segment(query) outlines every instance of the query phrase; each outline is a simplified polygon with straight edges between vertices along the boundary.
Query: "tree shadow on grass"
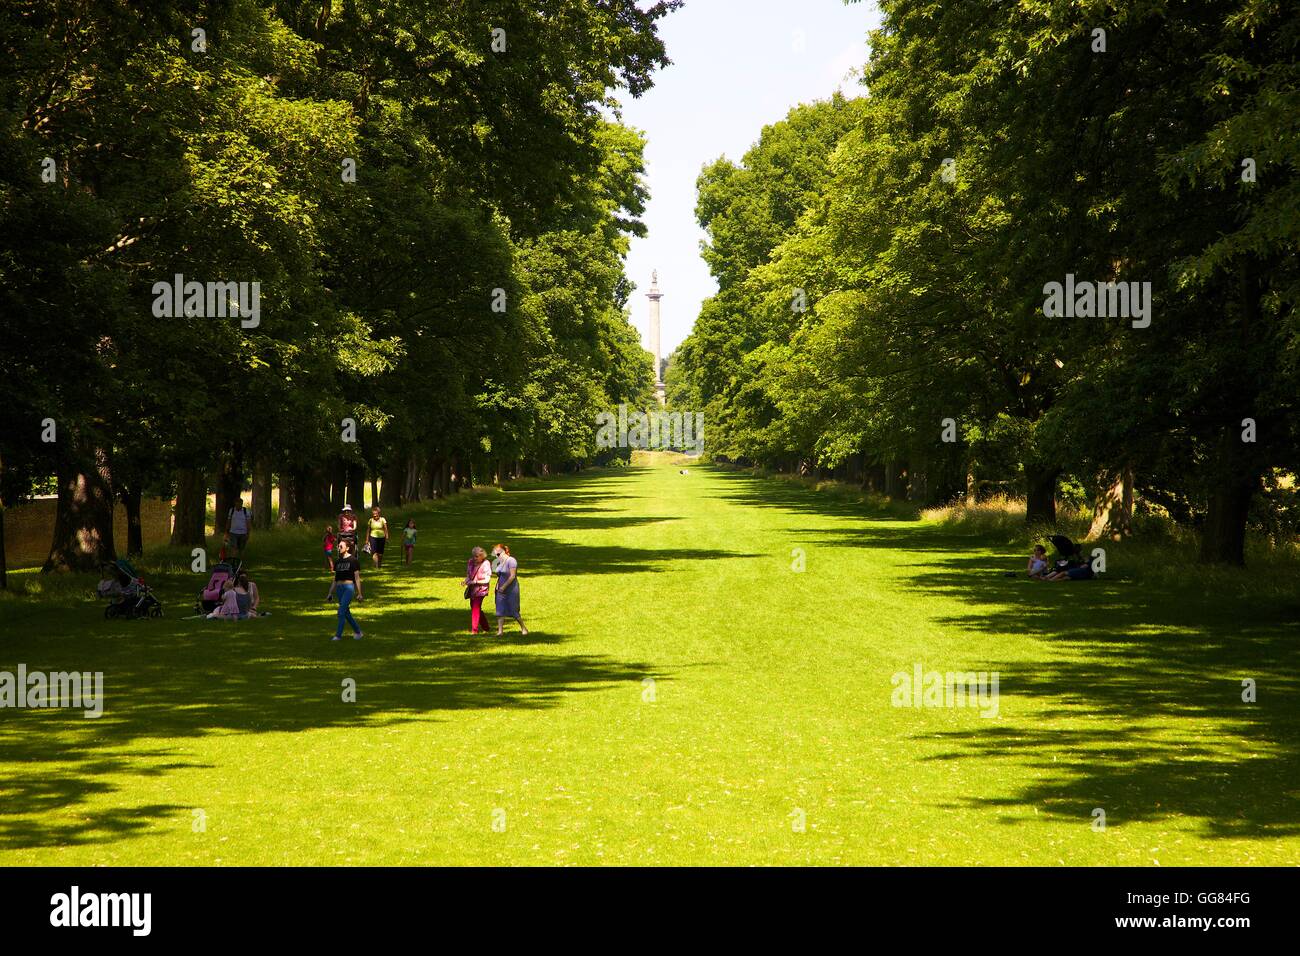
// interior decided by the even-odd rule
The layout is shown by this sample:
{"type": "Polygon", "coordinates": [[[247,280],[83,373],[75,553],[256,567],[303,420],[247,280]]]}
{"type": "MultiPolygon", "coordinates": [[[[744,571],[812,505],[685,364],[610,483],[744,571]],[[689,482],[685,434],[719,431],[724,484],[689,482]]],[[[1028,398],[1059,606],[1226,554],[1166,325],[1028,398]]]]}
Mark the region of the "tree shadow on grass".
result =
{"type": "MultiPolygon", "coordinates": [[[[1291,612],[1292,601],[1207,592],[1193,577],[1174,583],[1144,584],[1139,571],[1128,570],[1083,582],[1040,582],[1002,576],[988,554],[969,554],[960,537],[924,526],[856,535],[859,545],[932,554],[916,563],[907,580],[916,590],[957,600],[970,610],[934,616],[935,623],[975,636],[1022,635],[1052,648],[1048,661],[988,661],[987,668],[999,670],[1003,720],[985,727],[927,735],[953,748],[935,759],[1032,764],[1035,778],[1001,797],[967,799],[966,805],[1002,809],[1037,807],[1040,813],[1090,824],[1093,808],[1104,808],[1109,828],[1130,822],[1193,818],[1206,836],[1217,838],[1276,838],[1300,835],[1300,626],[1291,612]],[[1258,702],[1242,702],[1243,679],[1255,680],[1258,702]],[[1016,699],[1035,702],[1031,712],[1016,717],[1016,699]],[[1071,723],[1071,727],[1043,726],[1043,720],[1071,723]]],[[[1001,820],[1012,825],[1026,818],[1007,813],[1001,820]]]]}
{"type": "MultiPolygon", "coordinates": [[[[997,660],[991,641],[987,668],[1000,670],[1001,721],[981,721],[975,729],[930,734],[921,739],[951,746],[930,760],[1008,762],[1007,770],[1031,777],[1004,795],[966,799],[963,805],[997,810],[1007,826],[1022,823],[1030,806],[1045,815],[1091,824],[1093,808],[1104,808],[1109,828],[1132,822],[1193,818],[1211,838],[1282,838],[1300,835],[1300,631],[1295,598],[1216,593],[1199,584],[1193,571],[1184,581],[1143,582],[1142,568],[1115,567],[1092,582],[1039,583],[1023,576],[1024,558],[981,536],[900,520],[900,516],[847,501],[828,499],[801,487],[721,472],[732,501],[851,521],[797,531],[827,545],[907,552],[914,557],[901,568],[908,588],[958,601],[967,611],[935,614],[931,620],[973,638],[1018,635],[1047,646],[1048,661],[997,660]],[[1258,702],[1242,702],[1243,679],[1256,681],[1258,702]],[[1017,699],[1034,702],[1032,712],[1017,714],[1017,699]]],[[[950,610],[951,603],[927,605],[950,610]]]]}
{"type": "MultiPolygon", "coordinates": [[[[564,697],[625,682],[639,684],[651,666],[601,655],[556,653],[566,635],[545,633],[469,636],[465,631],[467,614],[458,609],[385,609],[368,622],[364,605],[357,610],[368,636],[360,641],[329,642],[324,617],[319,637],[277,634],[266,621],[209,623],[189,637],[138,630],[129,642],[101,643],[82,649],[77,667],[105,672],[105,711],[99,719],[85,719],[79,711],[4,711],[0,717],[0,746],[9,767],[0,804],[0,850],[119,840],[147,829],[156,819],[188,809],[161,805],[83,816],[76,809],[89,800],[130,788],[118,779],[152,776],[195,764],[185,762],[186,740],[216,733],[290,733],[332,727],[377,727],[464,709],[540,709],[558,706],[564,697]],[[343,701],[344,680],[355,681],[355,704],[343,701]],[[176,741],[176,750],[156,749],[158,739],[176,741]],[[131,749],[141,739],[156,742],[145,749],[131,749]]],[[[45,666],[34,655],[28,656],[31,670],[45,666]]]]}
{"type": "Polygon", "coordinates": [[[86,810],[108,798],[130,802],[132,781],[199,765],[186,761],[190,741],[212,734],[294,733],[330,727],[378,727],[477,709],[542,709],[560,706],[566,697],[664,673],[648,664],[596,654],[564,653],[569,634],[534,630],[525,638],[510,623],[506,635],[468,635],[468,607],[457,583],[470,543],[518,540],[527,617],[529,575],[655,572],[666,562],[698,557],[694,551],[572,544],[538,533],[538,529],[615,530],[661,521],[592,506],[617,487],[608,478],[466,498],[458,507],[437,509],[434,540],[417,546],[420,567],[362,571],[367,599],[353,607],[368,637],[331,642],[334,620],[324,599],[330,577],[316,548],[274,542],[250,556],[250,571],[272,616],[249,622],[185,620],[207,575],[157,574],[152,582],[169,605],[163,621],[105,622],[94,605],[32,607],[33,627],[5,645],[3,668],[24,661],[30,670],[103,671],[106,713],[93,721],[76,711],[0,711],[0,750],[6,765],[0,808],[0,850],[114,842],[138,836],[168,817],[183,817],[174,825],[187,827],[190,808],[164,804],[86,810]],[[432,579],[447,581],[430,596],[414,593],[432,579]],[[355,681],[356,703],[343,702],[343,681],[355,681]],[[39,625],[42,619],[62,634],[56,642],[39,625]]]}
{"type": "Polygon", "coordinates": [[[919,518],[914,507],[902,502],[891,503],[865,492],[856,495],[846,489],[818,490],[793,481],[759,476],[712,466],[705,466],[708,475],[722,483],[725,490],[718,496],[741,505],[779,509],[816,516],[916,522],[919,518]]]}
{"type": "Polygon", "coordinates": [[[189,816],[191,808],[170,804],[135,805],[95,811],[93,817],[77,810],[85,801],[119,791],[119,786],[109,782],[109,777],[128,774],[136,778],[156,776],[172,771],[210,766],[186,761],[159,762],[175,755],[170,751],[151,749],[130,750],[106,757],[56,738],[48,743],[39,762],[27,761],[18,773],[8,773],[0,785],[0,849],[8,850],[72,846],[116,841],[144,833],[162,819],[189,816]]]}
{"type": "Polygon", "coordinates": [[[1220,597],[1197,590],[1193,581],[1174,591],[1155,592],[1132,580],[1040,584],[977,576],[963,567],[970,559],[951,559],[914,577],[916,586],[959,598],[973,607],[972,613],[939,617],[940,623],[975,633],[1032,635],[1061,651],[1049,661],[1004,669],[1000,680],[1003,699],[1037,701],[1035,723],[935,735],[957,748],[948,757],[1030,759],[1042,776],[1012,795],[970,802],[997,807],[1028,804],[1087,822],[1094,807],[1106,809],[1108,826],[1175,817],[1195,817],[1212,837],[1279,837],[1300,835],[1300,627],[1282,602],[1220,597]],[[1086,721],[1089,729],[1064,731],[1035,725],[1039,719],[1086,721]],[[1259,700],[1244,703],[1242,681],[1254,680],[1259,700]]]}

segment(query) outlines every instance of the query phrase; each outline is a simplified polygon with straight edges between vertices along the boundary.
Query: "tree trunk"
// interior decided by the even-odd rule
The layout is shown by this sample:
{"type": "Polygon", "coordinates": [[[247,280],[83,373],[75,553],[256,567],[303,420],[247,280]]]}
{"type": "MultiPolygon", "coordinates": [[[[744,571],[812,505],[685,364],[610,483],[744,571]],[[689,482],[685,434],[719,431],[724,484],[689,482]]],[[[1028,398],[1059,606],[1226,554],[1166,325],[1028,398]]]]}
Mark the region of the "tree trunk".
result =
{"type": "Polygon", "coordinates": [[[885,463],[884,470],[883,493],[891,499],[902,499],[904,491],[906,471],[904,465],[896,460],[890,460],[885,463]]]}
{"type": "Polygon", "coordinates": [[[348,473],[348,466],[346,462],[340,459],[331,463],[328,467],[329,482],[331,491],[326,495],[329,505],[319,512],[317,516],[341,513],[344,504],[351,503],[357,508],[362,507],[360,502],[351,502],[349,498],[348,473]]]}
{"type": "Polygon", "coordinates": [[[396,457],[385,470],[377,495],[375,491],[375,480],[372,478],[372,502],[378,504],[384,508],[398,508],[402,503],[402,487],[407,478],[408,469],[404,459],[396,457]]]}
{"type": "Polygon", "coordinates": [[[271,528],[273,522],[272,492],[273,484],[273,468],[269,456],[260,456],[253,462],[251,515],[253,527],[258,530],[271,528]]]}
{"type": "Polygon", "coordinates": [[[886,469],[880,464],[872,463],[864,467],[862,485],[864,489],[874,493],[882,493],[885,482],[886,469]]]}
{"type": "Polygon", "coordinates": [[[360,462],[347,466],[347,491],[348,503],[352,504],[355,511],[360,513],[365,511],[365,489],[366,479],[364,467],[360,462]]]}
{"type": "Polygon", "coordinates": [[[137,557],[144,554],[141,514],[141,505],[142,493],[139,484],[131,483],[123,488],[120,496],[125,509],[127,529],[127,557],[137,557]]]}
{"type": "Polygon", "coordinates": [[[1131,468],[1125,468],[1117,472],[1105,474],[1100,477],[1100,488],[1094,505],[1092,521],[1088,533],[1090,539],[1099,540],[1105,536],[1117,541],[1130,534],[1133,510],[1133,477],[1131,468]]]}
{"type": "Polygon", "coordinates": [[[1056,521],[1056,508],[1055,495],[1057,478],[1059,473],[1056,469],[1025,465],[1025,474],[1027,486],[1026,509],[1026,525],[1045,525],[1054,526],[1056,521]]]}
{"type": "MultiPolygon", "coordinates": [[[[1225,422],[1220,430],[1216,455],[1207,476],[1209,490],[1207,514],[1202,529],[1201,560],[1205,562],[1244,565],[1246,529],[1251,501],[1259,486],[1266,465],[1258,444],[1244,442],[1237,423],[1241,415],[1256,406],[1263,383],[1258,372],[1249,374],[1250,358],[1269,346],[1260,312],[1261,283],[1258,276],[1258,264],[1247,259],[1240,267],[1239,280],[1240,314],[1233,327],[1237,332],[1234,346],[1239,358],[1219,376],[1222,407],[1235,409],[1231,423],[1225,422]]],[[[1274,429],[1262,425],[1260,431],[1269,436],[1274,429]]]]}
{"type": "Polygon", "coordinates": [[[423,500],[431,500],[436,496],[439,483],[440,464],[437,458],[430,456],[424,462],[420,470],[420,495],[423,500]]]}
{"type": "Polygon", "coordinates": [[[457,483],[453,476],[453,460],[450,458],[446,458],[441,461],[439,472],[439,496],[444,499],[450,495],[458,491],[457,483]]]}
{"type": "Polygon", "coordinates": [[[1218,483],[1210,495],[1208,513],[1202,529],[1201,561],[1244,566],[1245,531],[1253,489],[1238,482],[1229,480],[1218,483]]]}
{"type": "Polygon", "coordinates": [[[373,475],[369,478],[370,488],[370,503],[372,506],[380,503],[379,480],[377,476],[373,475]]]}
{"type": "Polygon", "coordinates": [[[5,554],[4,525],[4,516],[5,508],[3,502],[0,500],[0,590],[7,589],[7,562],[5,554]]]}
{"type": "Polygon", "coordinates": [[[409,502],[418,502],[422,500],[421,489],[421,471],[418,458],[414,456],[407,456],[405,464],[405,478],[402,495],[403,500],[409,502]]]}
{"type": "Polygon", "coordinates": [[[242,495],[243,477],[242,460],[238,451],[234,450],[222,458],[217,478],[215,502],[214,526],[219,537],[228,531],[230,513],[242,495]]]}
{"type": "Polygon", "coordinates": [[[7,589],[7,565],[4,536],[4,519],[5,503],[2,492],[4,485],[4,471],[3,458],[0,456],[0,590],[7,589]]]}
{"type": "MultiPolygon", "coordinates": [[[[302,493],[299,501],[301,519],[308,520],[336,515],[338,511],[332,498],[335,489],[334,476],[334,467],[332,463],[317,465],[302,471],[303,482],[302,493]]],[[[340,498],[343,492],[339,490],[340,498]]]]}
{"type": "Polygon", "coordinates": [[[58,478],[58,494],[54,533],[49,555],[42,569],[44,573],[56,570],[93,571],[116,557],[113,539],[113,499],[106,453],[100,448],[94,451],[94,465],[83,469],[70,463],[60,463],[58,478]]]}
{"type": "Polygon", "coordinates": [[[207,487],[202,469],[179,469],[177,473],[177,483],[171,544],[180,545],[201,546],[205,544],[206,530],[206,509],[207,487]]]}
{"type": "Polygon", "coordinates": [[[306,488],[306,479],[301,469],[293,469],[288,471],[282,471],[280,475],[278,523],[282,525],[300,522],[304,520],[303,506],[306,488]]]}
{"type": "Polygon", "coordinates": [[[1209,480],[1210,485],[1207,514],[1203,525],[1200,557],[1203,562],[1243,565],[1247,523],[1251,501],[1259,483],[1259,472],[1252,468],[1236,430],[1230,427],[1222,433],[1219,444],[1218,460],[1209,480]]]}
{"type": "Polygon", "coordinates": [[[976,504],[978,500],[978,481],[974,462],[968,464],[966,471],[966,480],[965,501],[967,506],[972,506],[976,504]]]}

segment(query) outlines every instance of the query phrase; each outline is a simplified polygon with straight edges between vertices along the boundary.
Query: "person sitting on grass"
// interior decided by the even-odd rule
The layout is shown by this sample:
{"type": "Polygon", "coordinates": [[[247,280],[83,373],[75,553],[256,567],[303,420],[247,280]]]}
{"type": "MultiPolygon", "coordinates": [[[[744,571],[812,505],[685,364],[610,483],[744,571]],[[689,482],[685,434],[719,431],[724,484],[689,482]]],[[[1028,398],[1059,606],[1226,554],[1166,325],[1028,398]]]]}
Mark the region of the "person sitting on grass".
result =
{"type": "Polygon", "coordinates": [[[245,611],[245,616],[251,618],[261,616],[259,609],[260,595],[256,585],[242,570],[238,577],[236,589],[238,599],[239,589],[243,590],[247,598],[246,602],[240,601],[241,606],[245,611]]]}
{"type": "Polygon", "coordinates": [[[1029,578],[1037,580],[1045,580],[1049,567],[1045,546],[1041,545],[1034,545],[1027,567],[1027,573],[1029,578]]]}
{"type": "Polygon", "coordinates": [[[252,583],[246,573],[241,572],[234,581],[223,582],[220,604],[207,616],[208,619],[226,620],[244,620],[260,616],[257,609],[260,599],[256,586],[252,583]]]}
{"type": "Polygon", "coordinates": [[[1063,569],[1046,575],[1043,579],[1048,581],[1085,580],[1091,579],[1095,576],[1091,564],[1084,563],[1079,565],[1063,569]]]}
{"type": "Polygon", "coordinates": [[[208,620],[237,620],[239,616],[238,600],[232,582],[228,580],[222,582],[219,602],[212,612],[206,615],[208,620]]]}

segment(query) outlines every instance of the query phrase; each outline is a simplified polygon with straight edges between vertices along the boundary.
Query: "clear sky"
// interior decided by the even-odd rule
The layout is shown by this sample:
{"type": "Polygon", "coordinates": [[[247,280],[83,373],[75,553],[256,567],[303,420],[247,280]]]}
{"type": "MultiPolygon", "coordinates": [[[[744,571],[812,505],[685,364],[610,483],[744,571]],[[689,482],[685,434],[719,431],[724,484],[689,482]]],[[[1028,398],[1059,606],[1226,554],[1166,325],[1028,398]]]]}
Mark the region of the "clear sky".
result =
{"type": "Polygon", "coordinates": [[[651,196],[644,219],[649,236],[632,240],[626,272],[637,287],[629,304],[633,321],[647,342],[647,291],[652,269],[657,269],[662,293],[662,347],[665,358],[690,331],[702,301],[717,289],[698,251],[703,235],[695,220],[695,180],[702,166],[722,155],[738,162],[764,126],[780,120],[793,105],[829,97],[837,88],[852,96],[863,92],[853,73],[867,60],[866,32],[879,24],[879,13],[872,1],[846,5],[840,0],[687,0],[684,7],[660,21],[660,31],[673,64],[657,74],[655,86],[639,99],[623,96],[623,121],[647,134],[647,179],[651,196]]]}

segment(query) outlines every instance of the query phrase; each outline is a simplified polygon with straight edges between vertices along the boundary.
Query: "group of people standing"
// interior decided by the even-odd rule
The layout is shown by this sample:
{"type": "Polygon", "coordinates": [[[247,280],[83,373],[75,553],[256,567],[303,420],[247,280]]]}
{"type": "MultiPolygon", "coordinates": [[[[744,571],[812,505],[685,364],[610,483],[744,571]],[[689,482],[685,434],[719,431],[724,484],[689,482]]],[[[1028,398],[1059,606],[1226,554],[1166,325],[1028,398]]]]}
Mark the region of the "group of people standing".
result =
{"type": "Polygon", "coordinates": [[[503,635],[504,620],[512,619],[519,623],[523,636],[529,633],[522,620],[520,609],[520,591],[518,577],[518,563],[505,544],[498,543],[493,548],[491,562],[482,547],[474,546],[467,564],[465,580],[465,597],[470,601],[471,617],[471,633],[476,634],[488,627],[482,605],[489,592],[493,573],[497,579],[495,609],[498,636],[503,635]]]}
{"type": "MultiPolygon", "coordinates": [[[[327,527],[323,543],[326,564],[333,576],[326,599],[338,601],[337,625],[333,641],[341,641],[345,626],[352,628],[354,640],[360,640],[365,635],[351,611],[352,601],[363,601],[360,552],[370,552],[374,568],[380,570],[389,533],[387,521],[378,506],[372,507],[368,527],[367,544],[362,550],[357,547],[357,520],[350,505],[345,505],[339,519],[337,535],[332,527],[327,527]]],[[[474,547],[466,569],[465,596],[471,602],[471,634],[487,630],[487,621],[482,605],[490,590],[493,572],[497,575],[496,604],[497,634],[502,635],[504,620],[510,618],[518,622],[523,635],[529,634],[520,614],[520,594],[517,562],[505,544],[493,546],[491,562],[482,547],[474,547]]],[[[414,519],[409,519],[403,530],[403,550],[406,566],[411,564],[417,533],[414,519]]]]}

